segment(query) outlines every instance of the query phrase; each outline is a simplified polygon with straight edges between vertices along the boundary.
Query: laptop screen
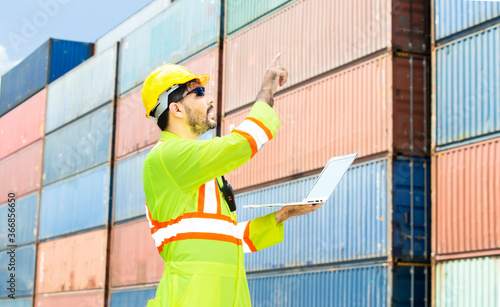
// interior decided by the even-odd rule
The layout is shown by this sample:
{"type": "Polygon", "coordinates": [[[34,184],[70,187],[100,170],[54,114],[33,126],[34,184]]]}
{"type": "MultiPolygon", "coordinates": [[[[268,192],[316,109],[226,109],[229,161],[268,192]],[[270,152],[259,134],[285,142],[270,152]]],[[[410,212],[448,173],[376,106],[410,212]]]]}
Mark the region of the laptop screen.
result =
{"type": "Polygon", "coordinates": [[[327,199],[331,195],[338,184],[357,155],[358,154],[352,154],[331,159],[327,165],[322,172],[307,196],[306,195],[306,200],[327,199]]]}

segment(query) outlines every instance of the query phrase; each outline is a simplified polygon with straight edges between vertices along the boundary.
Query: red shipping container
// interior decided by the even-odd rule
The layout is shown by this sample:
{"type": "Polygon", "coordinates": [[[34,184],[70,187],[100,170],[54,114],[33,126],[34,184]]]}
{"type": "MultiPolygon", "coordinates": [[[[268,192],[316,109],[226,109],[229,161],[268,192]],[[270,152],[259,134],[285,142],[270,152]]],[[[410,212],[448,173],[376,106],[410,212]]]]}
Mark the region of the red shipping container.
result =
{"type": "MultiPolygon", "coordinates": [[[[248,163],[229,174],[228,179],[234,188],[240,190],[278,180],[291,179],[296,176],[320,170],[331,157],[355,152],[359,153],[359,158],[377,154],[398,152],[409,155],[424,155],[427,151],[429,103],[425,88],[429,86],[428,81],[429,67],[427,58],[409,57],[396,57],[384,55],[338,72],[276,97],[274,108],[282,121],[282,126],[272,141],[248,163]]],[[[249,112],[249,108],[223,118],[222,133],[227,134],[241,123],[249,112]]]]}
{"type": "MultiPolygon", "coordinates": [[[[116,157],[121,157],[152,144],[158,140],[161,136],[161,132],[154,121],[145,117],[145,110],[141,99],[140,88],[134,90],[119,98],[117,106],[116,135],[115,147],[116,157]]],[[[219,47],[217,46],[181,64],[192,71],[195,74],[209,74],[211,78],[210,82],[206,86],[206,92],[215,98],[215,102],[214,107],[216,107],[217,101],[217,91],[219,47]]]]}
{"type": "Polygon", "coordinates": [[[41,180],[43,147],[43,139],[36,142],[1,160],[0,161],[0,203],[7,202],[8,197],[8,193],[12,192],[16,194],[17,197],[30,193],[39,189],[41,180]]]}
{"type": "Polygon", "coordinates": [[[80,290],[103,289],[105,283],[107,244],[107,229],[102,229],[44,242],[39,244],[37,256],[36,293],[48,293],[80,290]]]}
{"type": "Polygon", "coordinates": [[[47,294],[37,295],[35,298],[35,302],[34,306],[37,307],[91,307],[89,306],[95,307],[104,306],[104,291],[95,292],[97,291],[86,291],[82,293],[81,292],[69,294],[63,294],[59,293],[55,294],[47,294]]]}
{"type": "Polygon", "coordinates": [[[226,40],[224,71],[224,112],[228,112],[244,106],[253,100],[261,86],[264,70],[276,53],[282,52],[282,64],[291,72],[285,88],[287,88],[381,50],[400,50],[423,53],[429,52],[429,10],[430,2],[421,0],[414,1],[404,0],[383,1],[361,0],[355,1],[333,0],[299,0],[237,33],[226,40]]]}
{"type": "Polygon", "coordinates": [[[486,141],[462,146],[437,153],[433,156],[432,167],[433,214],[432,251],[437,260],[484,256],[496,254],[500,254],[500,137],[486,141]]]}
{"type": "Polygon", "coordinates": [[[114,226],[112,230],[111,255],[110,273],[111,283],[111,287],[117,287],[153,283],[159,282],[163,273],[164,263],[156,248],[153,240],[151,236],[149,225],[147,219],[141,219],[135,221],[114,226]]]}
{"type": "Polygon", "coordinates": [[[44,136],[44,132],[46,104],[46,90],[44,89],[39,92],[17,107],[0,118],[0,144],[3,144],[0,148],[0,160],[24,147],[38,140],[44,136]]]}

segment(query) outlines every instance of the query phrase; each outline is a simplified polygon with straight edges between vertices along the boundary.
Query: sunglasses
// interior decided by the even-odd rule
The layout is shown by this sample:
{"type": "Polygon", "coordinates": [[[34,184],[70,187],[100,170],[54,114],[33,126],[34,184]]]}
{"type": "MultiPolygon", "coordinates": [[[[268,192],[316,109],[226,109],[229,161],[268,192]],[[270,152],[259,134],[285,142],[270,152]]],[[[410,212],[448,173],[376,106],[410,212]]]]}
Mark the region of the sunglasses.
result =
{"type": "Polygon", "coordinates": [[[189,95],[193,93],[196,93],[196,96],[204,96],[205,90],[205,88],[203,87],[198,87],[189,92],[185,95],[183,96],[178,100],[175,102],[179,102],[189,95]]]}

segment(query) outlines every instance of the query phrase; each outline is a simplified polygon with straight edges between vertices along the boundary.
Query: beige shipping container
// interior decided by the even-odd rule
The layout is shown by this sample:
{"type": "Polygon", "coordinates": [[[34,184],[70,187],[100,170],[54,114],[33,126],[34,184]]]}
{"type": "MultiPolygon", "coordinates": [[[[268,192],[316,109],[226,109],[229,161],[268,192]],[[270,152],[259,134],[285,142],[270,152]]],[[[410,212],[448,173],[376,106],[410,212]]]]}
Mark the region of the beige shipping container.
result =
{"type": "Polygon", "coordinates": [[[81,291],[83,292],[69,293],[43,294],[35,296],[35,307],[95,307],[104,306],[104,291],[81,291]]]}
{"type": "MultiPolygon", "coordinates": [[[[115,147],[116,153],[116,158],[121,157],[152,144],[158,140],[161,136],[161,131],[153,120],[146,118],[145,111],[141,97],[141,87],[139,87],[119,98],[117,106],[116,133],[115,147]]],[[[217,92],[219,61],[219,47],[216,46],[188,60],[180,65],[184,66],[189,69],[195,74],[209,74],[211,78],[209,83],[205,87],[207,93],[214,97],[215,101],[214,106],[216,110],[217,103],[217,92]]]]}
{"type": "MultiPolygon", "coordinates": [[[[228,179],[234,188],[240,190],[279,180],[287,180],[312,172],[318,172],[331,157],[358,152],[358,159],[383,153],[401,153],[406,155],[423,156],[428,152],[429,116],[428,78],[429,70],[428,59],[424,57],[394,56],[386,54],[337,72],[301,87],[287,92],[276,97],[274,108],[283,123],[274,140],[270,142],[248,163],[229,174],[228,179]]],[[[227,134],[244,120],[251,108],[247,108],[222,119],[222,135],[227,134]]]]}
{"type": "Polygon", "coordinates": [[[36,294],[59,292],[98,289],[103,289],[105,284],[107,245],[107,229],[102,229],[40,243],[38,247],[36,283],[36,294]]]}
{"type": "Polygon", "coordinates": [[[500,138],[496,138],[447,150],[434,155],[432,163],[432,206],[433,210],[432,217],[433,224],[432,239],[432,252],[436,260],[442,260],[493,255],[500,255],[500,138]]]}
{"type": "Polygon", "coordinates": [[[110,273],[111,287],[118,287],[145,284],[159,282],[163,272],[164,262],[155,246],[153,239],[152,239],[148,221],[144,218],[139,220],[117,225],[112,228],[111,255],[110,273]]]}
{"type": "Polygon", "coordinates": [[[224,112],[229,112],[244,106],[254,99],[261,85],[264,70],[276,53],[282,52],[282,63],[291,74],[284,88],[288,88],[304,81],[381,50],[401,50],[410,52],[429,53],[429,2],[421,0],[414,1],[402,0],[384,0],[380,1],[364,0],[347,1],[343,0],[298,0],[260,21],[247,27],[228,38],[225,42],[224,83],[224,112]]]}

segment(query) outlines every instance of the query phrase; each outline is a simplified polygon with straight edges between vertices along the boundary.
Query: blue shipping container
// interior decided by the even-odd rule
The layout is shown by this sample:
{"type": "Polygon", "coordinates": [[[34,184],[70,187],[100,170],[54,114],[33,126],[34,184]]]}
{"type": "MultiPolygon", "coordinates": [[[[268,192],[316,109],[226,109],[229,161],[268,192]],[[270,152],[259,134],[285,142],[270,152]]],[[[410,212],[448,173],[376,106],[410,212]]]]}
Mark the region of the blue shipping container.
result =
{"type": "Polygon", "coordinates": [[[131,289],[119,291],[114,291],[111,293],[110,306],[113,307],[146,307],[148,300],[155,298],[156,288],[150,289],[143,288],[139,289],[131,289]]]}
{"type": "MultiPolygon", "coordinates": [[[[409,161],[395,161],[391,163],[389,159],[380,159],[354,165],[348,171],[328,201],[317,212],[292,219],[285,224],[285,237],[282,243],[255,253],[245,255],[245,264],[247,271],[254,271],[377,258],[386,258],[390,255],[406,260],[419,261],[428,261],[430,244],[430,195],[429,191],[430,171],[426,160],[419,158],[409,158],[409,161]],[[392,166],[391,173],[388,166],[392,166]]],[[[244,205],[301,201],[318,176],[313,176],[242,194],[235,196],[238,207],[238,221],[246,221],[277,210],[274,208],[244,209],[244,205]]]]}
{"type": "Polygon", "coordinates": [[[331,267],[314,270],[295,272],[277,272],[264,275],[256,274],[248,274],[248,280],[252,305],[261,307],[272,306],[288,306],[299,307],[322,306],[376,307],[397,306],[424,306],[429,303],[430,268],[422,266],[402,266],[390,267],[386,264],[375,264],[344,267],[331,267]]]}
{"type": "Polygon", "coordinates": [[[465,140],[500,131],[500,24],[443,46],[436,51],[435,90],[433,101],[436,112],[436,125],[433,132],[435,145],[440,146],[465,140]]]}
{"type": "Polygon", "coordinates": [[[119,93],[122,94],[142,83],[149,73],[161,65],[168,63],[177,63],[214,44],[219,40],[220,7],[220,0],[207,1],[203,0],[184,0],[175,2],[164,11],[136,30],[122,39],[120,61],[120,74],[119,93]]]}
{"type": "Polygon", "coordinates": [[[435,25],[435,40],[437,41],[448,36],[478,25],[494,18],[500,17],[500,2],[496,1],[489,1],[455,0],[434,0],[435,16],[434,15],[435,25]]]}
{"type": "Polygon", "coordinates": [[[254,1],[236,0],[228,0],[226,3],[226,21],[226,29],[227,27],[226,33],[230,34],[257,19],[262,16],[267,14],[275,9],[288,2],[291,0],[264,0],[253,2],[254,1]]]}
{"type": "Polygon", "coordinates": [[[47,95],[46,130],[46,134],[112,100],[114,96],[115,88],[117,53],[117,45],[95,56],[49,85],[47,95]]]}
{"type": "Polygon", "coordinates": [[[0,252],[0,279],[3,284],[0,288],[0,298],[7,298],[12,291],[8,290],[7,282],[10,278],[10,273],[14,272],[8,270],[9,264],[12,256],[15,257],[15,296],[32,295],[34,288],[35,260],[36,262],[36,249],[35,245],[30,245],[14,249],[14,253],[9,254],[10,250],[0,252]]]}
{"type": "Polygon", "coordinates": [[[112,125],[112,105],[109,104],[65,127],[52,133],[46,137],[44,146],[43,169],[43,184],[44,186],[54,182],[110,161],[112,125]]]}
{"type": "Polygon", "coordinates": [[[0,299],[0,307],[32,307],[33,305],[33,298],[31,297],[24,297],[22,298],[16,297],[15,301],[9,298],[10,299],[0,299]]]}
{"type": "MultiPolygon", "coordinates": [[[[37,226],[38,220],[38,192],[25,196],[16,200],[13,207],[16,221],[15,226],[15,242],[8,242],[8,224],[3,222],[1,223],[0,240],[0,250],[6,249],[9,244],[23,245],[33,243],[35,242],[38,228],[37,226]]],[[[0,217],[7,219],[10,207],[6,203],[0,206],[0,217]]]]}
{"type": "MultiPolygon", "coordinates": [[[[147,150],[117,162],[116,169],[116,175],[114,199],[114,207],[113,212],[114,218],[114,222],[117,222],[141,216],[145,216],[145,196],[143,186],[142,175],[143,163],[150,150],[149,148],[147,150]]],[[[198,140],[210,140],[214,138],[214,130],[209,130],[198,138],[198,140]]]]}
{"type": "Polygon", "coordinates": [[[93,53],[93,44],[53,39],[50,39],[16,66],[2,76],[1,88],[2,86],[0,101],[0,117],[42,89],[47,85],[89,58],[93,53]]]}
{"type": "Polygon", "coordinates": [[[40,209],[40,238],[41,240],[57,236],[69,234],[84,230],[106,225],[108,220],[109,204],[110,168],[108,164],[96,168],[42,188],[41,204],[40,209]]]}

